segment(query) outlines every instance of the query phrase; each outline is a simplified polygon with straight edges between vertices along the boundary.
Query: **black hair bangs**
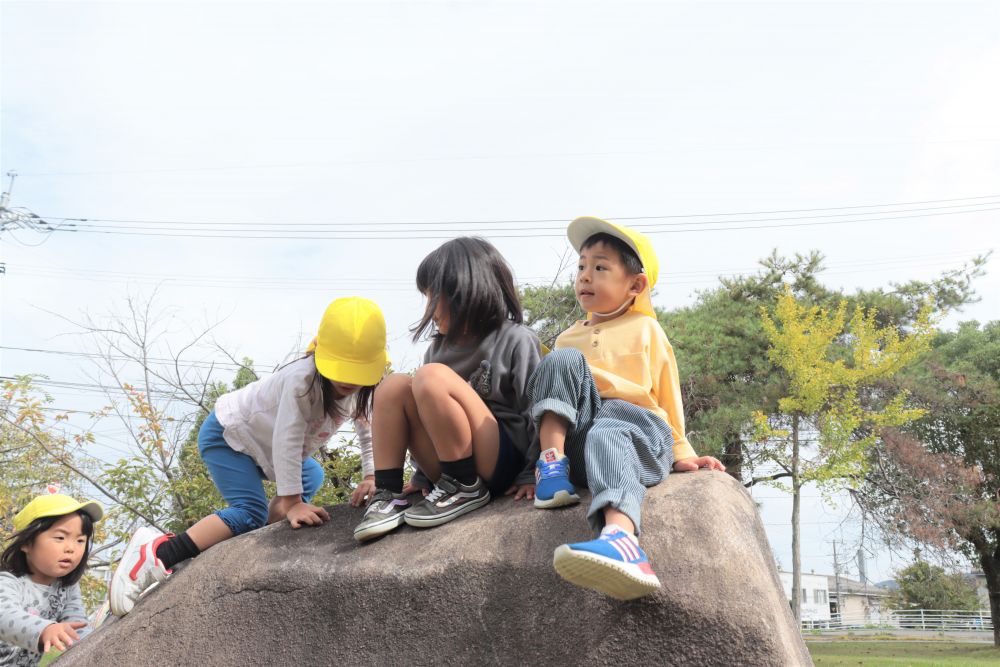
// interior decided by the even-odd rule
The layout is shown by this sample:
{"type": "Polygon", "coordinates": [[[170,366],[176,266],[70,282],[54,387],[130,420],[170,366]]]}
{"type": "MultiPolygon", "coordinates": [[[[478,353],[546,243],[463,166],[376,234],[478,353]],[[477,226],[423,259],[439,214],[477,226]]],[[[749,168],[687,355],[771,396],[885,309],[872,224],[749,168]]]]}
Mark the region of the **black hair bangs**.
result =
{"type": "Polygon", "coordinates": [[[524,321],[522,309],[510,266],[496,248],[486,240],[475,237],[459,237],[443,244],[424,258],[417,270],[416,287],[428,299],[422,319],[411,329],[414,341],[420,339],[433,325],[433,316],[440,302],[446,304],[449,316],[448,332],[442,336],[448,343],[455,343],[467,337],[480,339],[497,329],[507,320],[520,324],[524,321]]]}

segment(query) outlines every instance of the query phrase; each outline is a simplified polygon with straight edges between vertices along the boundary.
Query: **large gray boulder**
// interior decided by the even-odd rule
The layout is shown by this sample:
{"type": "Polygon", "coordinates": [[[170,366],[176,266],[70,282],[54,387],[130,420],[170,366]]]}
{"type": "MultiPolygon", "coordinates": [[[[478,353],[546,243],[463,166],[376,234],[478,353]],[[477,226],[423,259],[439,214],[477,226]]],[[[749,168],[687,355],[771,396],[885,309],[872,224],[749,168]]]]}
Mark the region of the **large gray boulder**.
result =
{"type": "Polygon", "coordinates": [[[360,547],[351,536],[362,510],[341,506],[331,508],[332,521],[321,527],[294,531],[285,522],[236,538],[207,551],[140,602],[129,616],[103,627],[63,656],[58,666],[213,665],[609,665],[812,665],[783,594],[762,525],[751,498],[735,480],[719,472],[676,474],[649,492],[644,508],[644,545],[664,586],[655,595],[622,603],[566,583],[552,570],[552,551],[560,544],[589,538],[584,505],[548,512],[505,498],[447,525],[423,530],[407,528],[360,547]]]}

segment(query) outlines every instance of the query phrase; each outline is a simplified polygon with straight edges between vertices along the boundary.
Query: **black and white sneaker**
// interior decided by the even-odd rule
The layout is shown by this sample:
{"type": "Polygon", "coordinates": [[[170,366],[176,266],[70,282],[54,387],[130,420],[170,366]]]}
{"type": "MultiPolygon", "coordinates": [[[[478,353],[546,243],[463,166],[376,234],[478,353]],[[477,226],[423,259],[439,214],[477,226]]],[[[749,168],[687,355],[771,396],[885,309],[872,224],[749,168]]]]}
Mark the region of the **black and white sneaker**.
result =
{"type": "Polygon", "coordinates": [[[354,528],[354,538],[361,542],[370,540],[392,531],[404,523],[404,512],[411,508],[411,504],[404,494],[398,494],[386,489],[377,489],[369,502],[363,520],[354,528]]]}
{"type": "Polygon", "coordinates": [[[450,521],[464,514],[486,505],[490,500],[490,493],[482,479],[477,477],[475,484],[464,485],[448,475],[442,474],[431,493],[425,498],[404,513],[405,521],[408,525],[416,527],[434,527],[450,521]]]}

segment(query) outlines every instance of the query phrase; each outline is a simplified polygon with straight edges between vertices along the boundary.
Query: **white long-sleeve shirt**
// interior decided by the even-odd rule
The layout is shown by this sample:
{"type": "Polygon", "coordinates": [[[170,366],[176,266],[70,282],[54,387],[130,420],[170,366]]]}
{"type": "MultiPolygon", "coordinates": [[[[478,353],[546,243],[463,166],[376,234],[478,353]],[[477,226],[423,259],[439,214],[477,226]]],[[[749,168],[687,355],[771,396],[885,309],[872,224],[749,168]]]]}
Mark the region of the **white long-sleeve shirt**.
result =
{"type": "MultiPolygon", "coordinates": [[[[215,406],[216,417],[224,428],[223,436],[230,448],[251,456],[269,479],[276,482],[278,496],[302,494],[302,463],[330,440],[347,418],[340,416],[335,418],[324,412],[321,385],[313,380],[316,369],[313,358],[309,356],[289,363],[271,375],[219,398],[215,406]]],[[[370,426],[365,420],[354,420],[354,427],[361,450],[363,475],[367,476],[374,473],[370,426]]],[[[336,402],[337,415],[353,415],[356,402],[356,394],[336,402]]]]}
{"type": "MultiPolygon", "coordinates": [[[[39,640],[42,630],[54,623],[76,621],[87,622],[78,583],[67,587],[58,581],[50,585],[36,583],[27,575],[18,577],[9,572],[0,572],[0,666],[33,667],[40,661],[39,640]]],[[[87,629],[80,630],[81,638],[87,629]]]]}

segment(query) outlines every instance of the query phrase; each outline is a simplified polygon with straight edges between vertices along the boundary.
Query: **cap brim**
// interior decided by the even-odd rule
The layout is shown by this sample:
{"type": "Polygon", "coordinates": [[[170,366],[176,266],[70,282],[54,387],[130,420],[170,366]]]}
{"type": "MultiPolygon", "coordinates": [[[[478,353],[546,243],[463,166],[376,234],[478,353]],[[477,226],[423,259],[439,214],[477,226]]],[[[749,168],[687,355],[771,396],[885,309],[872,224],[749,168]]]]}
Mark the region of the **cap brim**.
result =
{"type": "Polygon", "coordinates": [[[633,240],[614,224],[596,217],[585,216],[577,218],[571,222],[567,229],[567,235],[573,248],[579,253],[586,240],[595,234],[606,233],[619,239],[625,243],[641,258],[642,254],[633,240]]]}
{"type": "Polygon", "coordinates": [[[361,363],[335,358],[325,358],[318,355],[314,358],[317,369],[322,376],[334,382],[342,383],[360,386],[373,386],[379,383],[384,375],[389,364],[388,354],[383,354],[382,358],[373,362],[361,363]]]}

